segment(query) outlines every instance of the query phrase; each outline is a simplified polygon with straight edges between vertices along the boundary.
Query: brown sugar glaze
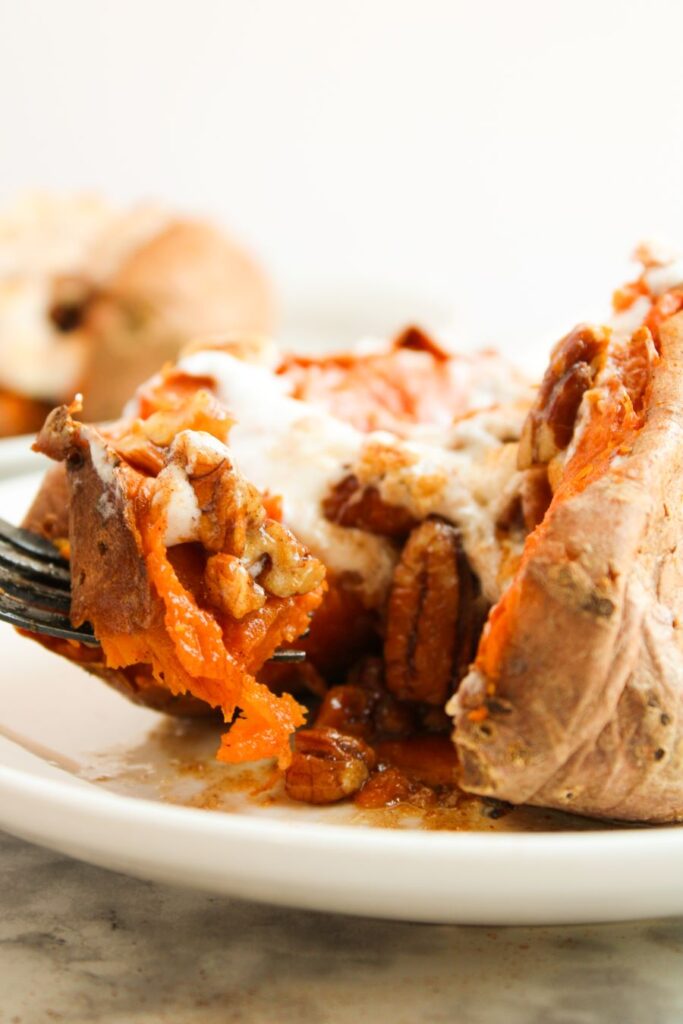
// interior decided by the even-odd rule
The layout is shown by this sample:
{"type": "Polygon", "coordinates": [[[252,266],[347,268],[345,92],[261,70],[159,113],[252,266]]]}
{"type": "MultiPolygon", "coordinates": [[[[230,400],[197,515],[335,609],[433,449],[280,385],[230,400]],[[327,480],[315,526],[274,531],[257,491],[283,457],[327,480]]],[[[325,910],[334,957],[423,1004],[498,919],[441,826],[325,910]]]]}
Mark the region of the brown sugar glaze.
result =
{"type": "Polygon", "coordinates": [[[616,826],[538,808],[515,807],[466,794],[458,789],[453,778],[454,755],[447,737],[436,735],[378,742],[378,761],[385,767],[374,774],[359,797],[320,807],[289,799],[282,775],[269,761],[247,766],[229,766],[216,761],[215,754],[220,738],[220,723],[203,720],[161,718],[142,744],[112,749],[93,757],[88,767],[77,773],[110,791],[218,813],[235,813],[271,819],[378,828],[489,832],[533,832],[608,829],[616,826]]]}

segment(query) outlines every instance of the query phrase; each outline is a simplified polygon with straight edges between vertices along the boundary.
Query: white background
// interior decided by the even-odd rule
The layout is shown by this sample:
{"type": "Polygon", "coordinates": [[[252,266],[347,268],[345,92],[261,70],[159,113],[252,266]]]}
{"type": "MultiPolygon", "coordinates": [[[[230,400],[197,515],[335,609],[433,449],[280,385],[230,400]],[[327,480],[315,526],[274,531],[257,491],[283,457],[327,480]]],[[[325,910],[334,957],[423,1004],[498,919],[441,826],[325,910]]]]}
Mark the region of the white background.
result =
{"type": "Polygon", "coordinates": [[[0,197],[30,186],[97,188],[122,199],[154,195],[220,217],[265,258],[291,308],[300,296],[332,296],[349,307],[349,324],[375,327],[368,297],[383,296],[384,316],[397,319],[426,310],[453,309],[462,334],[527,352],[576,320],[603,314],[612,288],[629,272],[627,256],[641,236],[659,236],[683,243],[683,3],[672,0],[571,0],[470,0],[343,0],[193,0],[0,0],[0,197]]]}

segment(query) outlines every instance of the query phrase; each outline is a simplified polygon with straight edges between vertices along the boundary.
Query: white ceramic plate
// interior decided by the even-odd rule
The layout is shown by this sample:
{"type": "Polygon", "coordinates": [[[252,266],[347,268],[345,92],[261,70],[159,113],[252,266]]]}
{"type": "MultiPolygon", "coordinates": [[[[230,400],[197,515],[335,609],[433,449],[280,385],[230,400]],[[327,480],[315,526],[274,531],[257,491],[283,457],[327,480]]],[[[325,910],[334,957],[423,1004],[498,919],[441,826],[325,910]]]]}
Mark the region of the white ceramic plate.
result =
{"type": "MultiPolygon", "coordinates": [[[[75,667],[0,624],[0,825],[13,833],[90,862],[143,877],[263,901],[324,910],[421,921],[503,924],[584,922],[683,914],[683,829],[471,832],[428,831],[405,819],[399,828],[374,827],[347,807],[307,808],[263,794],[263,772],[236,772],[212,761],[217,735],[210,725],[183,725],[133,705],[75,667]]],[[[16,458],[22,442],[13,441],[0,449],[0,514],[18,520],[38,484],[34,463],[16,458]]],[[[480,817],[480,828],[500,827],[480,817]]],[[[515,816],[503,826],[514,829],[515,816]]]]}

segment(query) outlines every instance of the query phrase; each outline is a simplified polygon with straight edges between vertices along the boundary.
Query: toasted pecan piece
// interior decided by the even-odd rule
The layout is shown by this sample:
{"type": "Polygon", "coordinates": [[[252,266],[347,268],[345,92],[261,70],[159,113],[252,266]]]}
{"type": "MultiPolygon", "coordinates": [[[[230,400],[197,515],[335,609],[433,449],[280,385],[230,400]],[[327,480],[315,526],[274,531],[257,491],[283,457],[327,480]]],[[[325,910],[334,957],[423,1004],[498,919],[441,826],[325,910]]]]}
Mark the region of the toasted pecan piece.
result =
{"type": "Polygon", "coordinates": [[[609,336],[608,329],[580,324],[555,346],[535,402],[526,419],[519,445],[518,464],[520,469],[527,469],[536,465],[549,463],[553,458],[568,447],[572,439],[576,419],[583,395],[592,385],[605,360],[609,336]]]}
{"type": "Polygon", "coordinates": [[[405,538],[418,522],[405,507],[386,504],[375,486],[363,486],[354,474],[349,474],[336,484],[322,502],[323,512],[330,521],[345,527],[353,527],[384,536],[395,538],[405,538]]]}
{"type": "Polygon", "coordinates": [[[335,802],[359,790],[367,780],[375,763],[375,753],[359,738],[342,734],[331,728],[314,728],[301,731],[295,735],[292,761],[285,775],[285,786],[287,793],[292,799],[313,804],[323,804],[335,802]]]}

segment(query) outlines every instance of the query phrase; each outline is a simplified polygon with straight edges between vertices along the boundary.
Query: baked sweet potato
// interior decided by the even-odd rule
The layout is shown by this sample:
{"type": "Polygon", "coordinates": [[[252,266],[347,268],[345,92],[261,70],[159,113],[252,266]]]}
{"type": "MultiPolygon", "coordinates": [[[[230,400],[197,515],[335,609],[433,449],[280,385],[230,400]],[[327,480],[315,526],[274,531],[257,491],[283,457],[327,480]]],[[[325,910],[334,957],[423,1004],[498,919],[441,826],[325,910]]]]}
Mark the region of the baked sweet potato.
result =
{"type": "Polygon", "coordinates": [[[83,416],[96,421],[117,417],[135,388],[196,335],[219,331],[266,332],[272,328],[273,306],[270,286],[263,271],[239,245],[212,224],[178,215],[149,203],[121,211],[93,196],[34,196],[0,211],[0,436],[38,430],[51,408],[81,392],[84,397],[83,416]]]}
{"type": "Polygon", "coordinates": [[[626,343],[599,332],[569,339],[577,357],[570,367],[566,347],[556,350],[541,393],[547,402],[533,411],[522,447],[522,465],[546,467],[555,494],[540,524],[528,537],[519,570],[508,590],[490,614],[474,666],[448,707],[454,719],[461,783],[466,790],[516,803],[537,804],[597,817],[649,822],[683,820],[683,564],[681,560],[681,511],[683,499],[683,313],[656,324],[655,343],[648,327],[638,329],[626,343]],[[553,435],[543,417],[563,392],[575,428],[568,449],[561,445],[563,430],[553,435]],[[568,376],[584,379],[581,401],[569,400],[568,376]]]}

